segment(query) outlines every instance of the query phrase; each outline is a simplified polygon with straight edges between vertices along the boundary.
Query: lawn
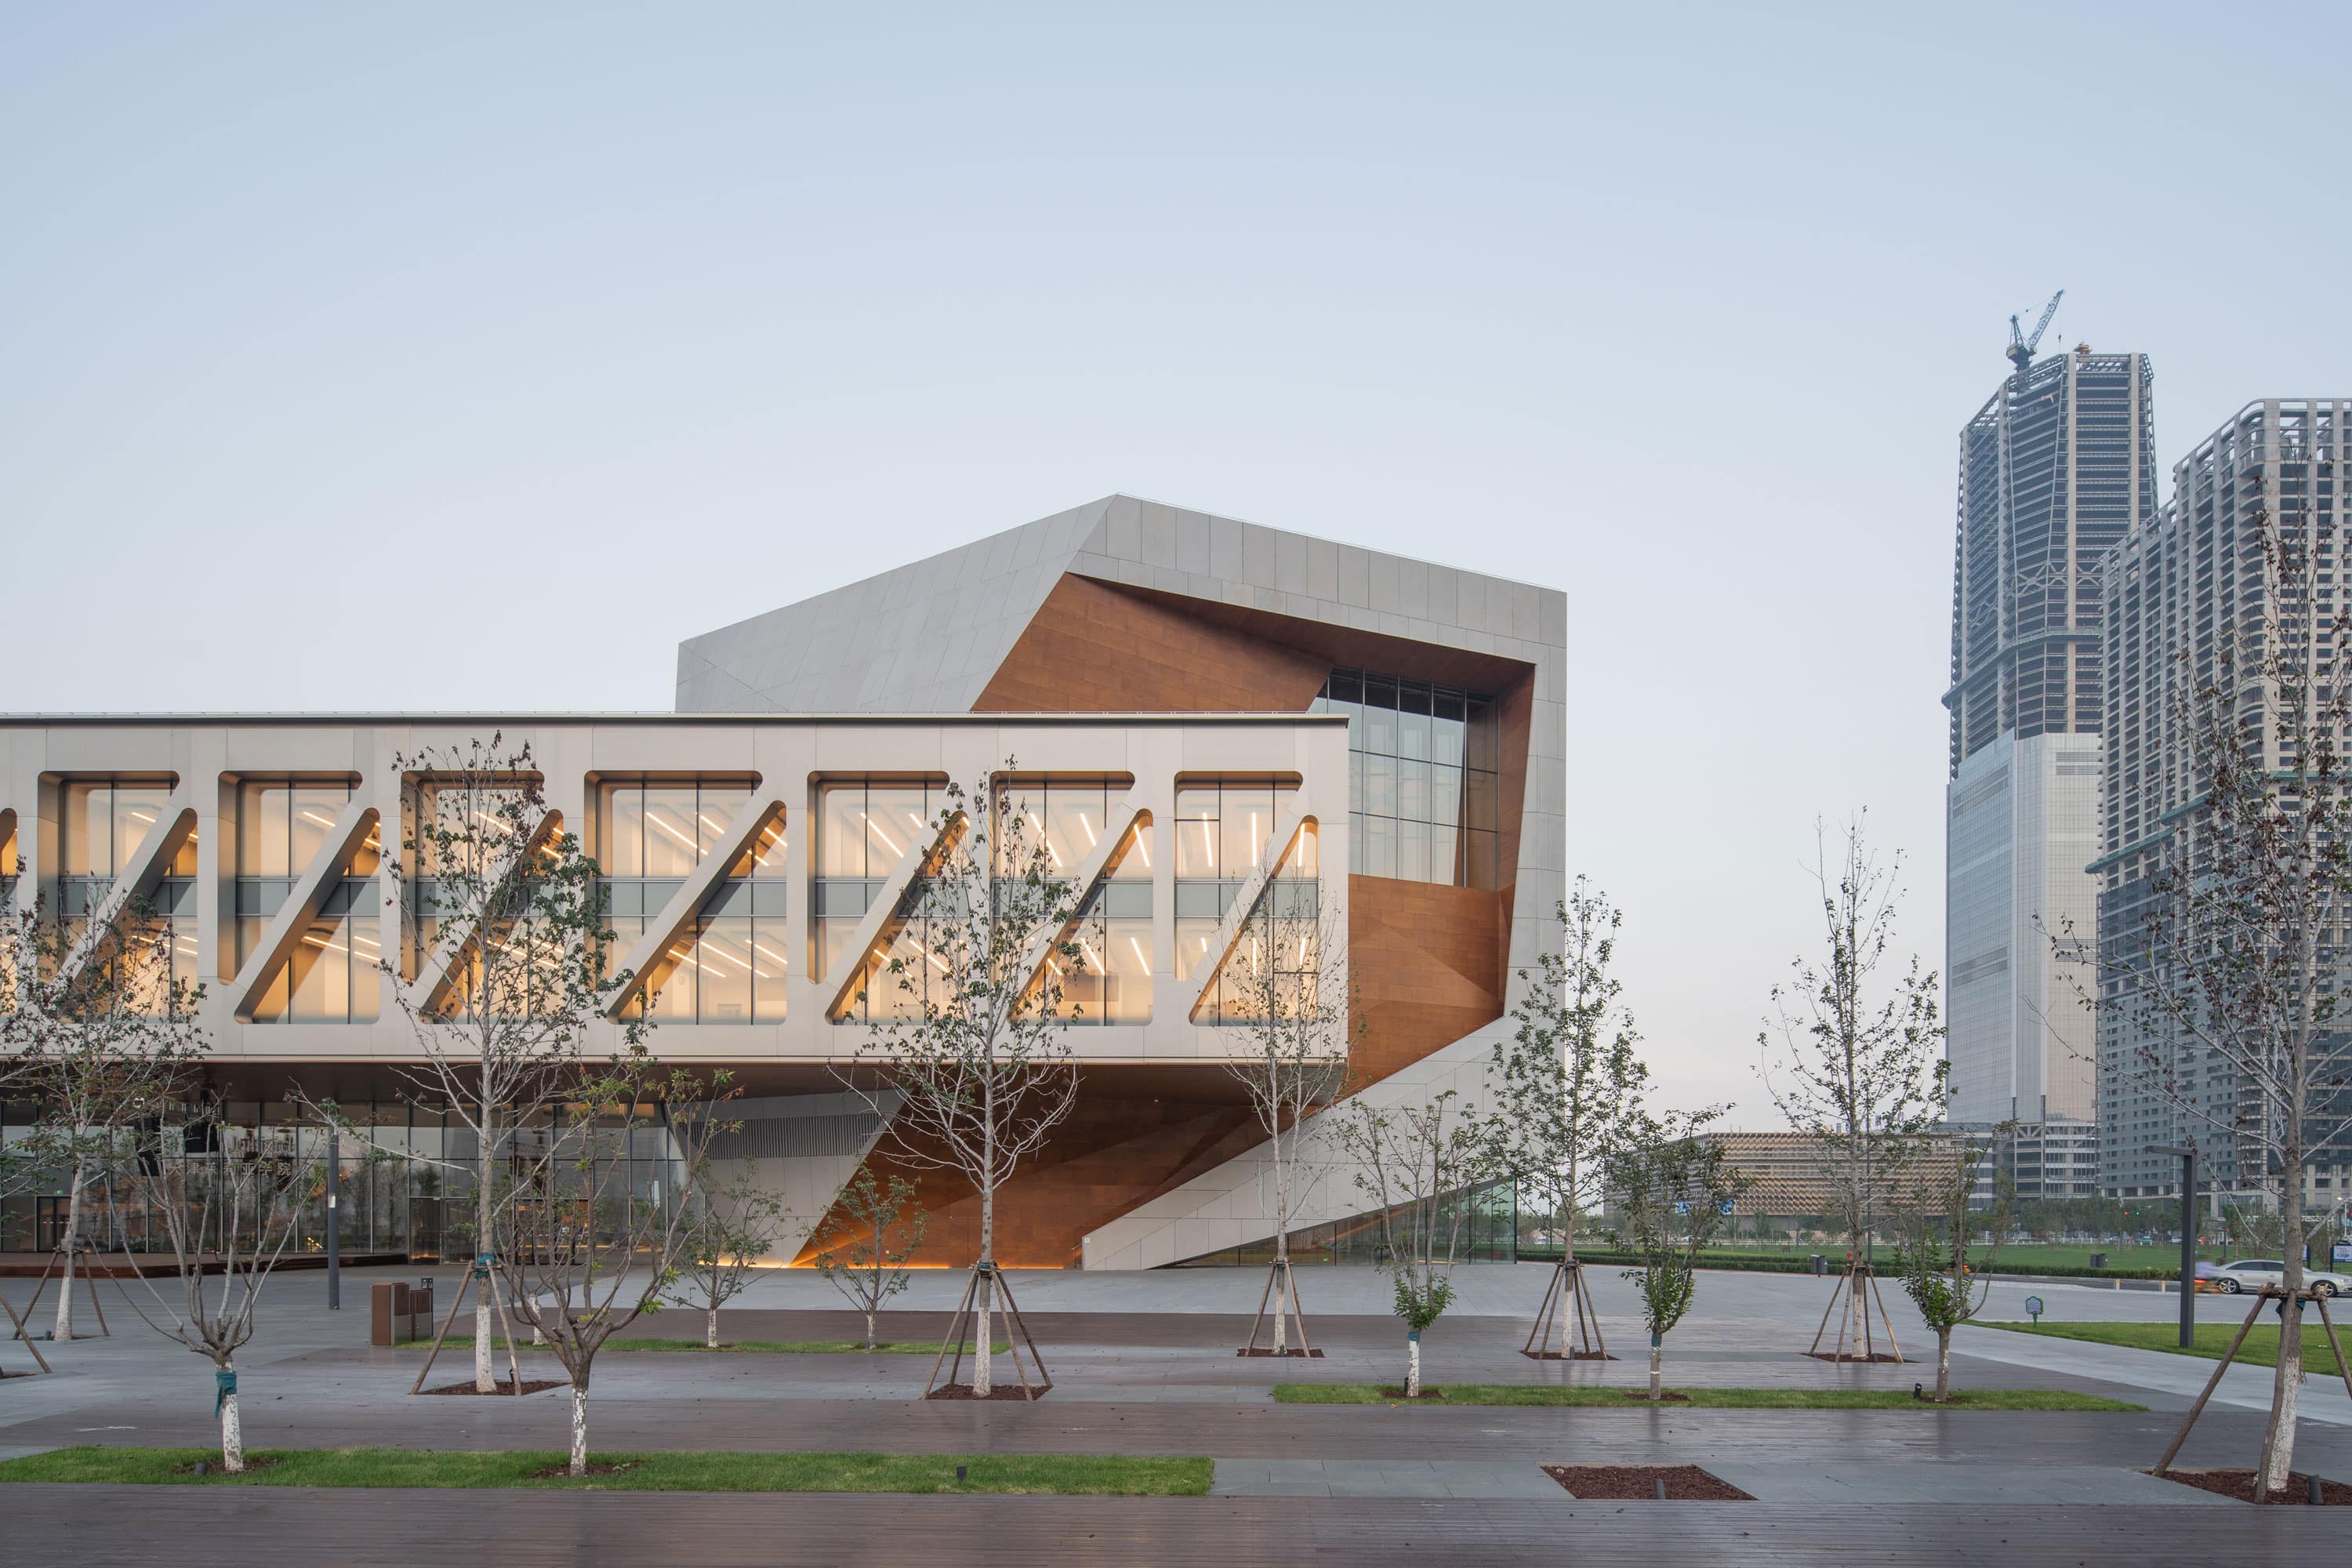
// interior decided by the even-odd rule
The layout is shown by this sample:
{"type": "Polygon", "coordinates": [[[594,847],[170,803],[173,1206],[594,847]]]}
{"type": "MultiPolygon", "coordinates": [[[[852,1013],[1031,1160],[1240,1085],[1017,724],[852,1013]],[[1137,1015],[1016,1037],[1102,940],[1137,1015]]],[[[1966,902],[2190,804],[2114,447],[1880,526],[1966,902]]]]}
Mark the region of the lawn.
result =
{"type": "MultiPolygon", "coordinates": [[[[2039,1323],[1983,1321],[1975,1326],[2158,1351],[2217,1360],[2225,1352],[2243,1320],[2243,1307],[2231,1311],[2222,1297],[2221,1310],[2229,1311],[2234,1321],[2200,1321],[2195,1325],[2193,1348],[2184,1351],[2178,1343],[2178,1322],[2042,1321],[2039,1323]]],[[[2303,1352],[2305,1369],[2315,1375],[2338,1376],[2337,1364],[2322,1326],[2306,1316],[2303,1328],[2303,1352]]],[[[2280,1342],[2280,1329],[2274,1321],[2256,1323],[2240,1350],[2237,1361],[2265,1366],[2275,1366],[2280,1342]]],[[[2352,1323],[2337,1322],[2338,1340],[2352,1340],[2352,1323]]]]}
{"type": "Polygon", "coordinates": [[[653,1452],[594,1454],[593,1463],[622,1467],[615,1472],[579,1478],[537,1473],[563,1467],[566,1456],[557,1451],[467,1452],[372,1448],[257,1450],[247,1456],[258,1467],[235,1477],[219,1472],[216,1449],[78,1447],[0,1462],[0,1481],[310,1487],[1022,1494],[1199,1497],[1209,1492],[1214,1463],[1210,1458],[1076,1455],[887,1455],[866,1453],[653,1452]],[[211,1468],[202,1481],[193,1472],[199,1460],[211,1468]],[[968,1466],[968,1479],[957,1481],[957,1465],[968,1466]]]}
{"type": "MultiPolygon", "coordinates": [[[[723,1341],[717,1353],[868,1353],[863,1342],[800,1342],[723,1341]]],[[[607,1341],[604,1351],[700,1352],[713,1353],[704,1341],[696,1339],[625,1338],[607,1341]]],[[[877,1342],[872,1353],[937,1354],[941,1347],[938,1342],[877,1342]]],[[[1010,1341],[992,1342],[992,1353],[1002,1354],[1010,1351],[1010,1341]]],[[[965,1354],[974,1353],[977,1345],[968,1341],[962,1347],[965,1354]]]]}
{"type": "MultiPolygon", "coordinates": [[[[653,1352],[718,1353],[848,1354],[867,1352],[863,1342],[806,1342],[724,1341],[715,1352],[700,1339],[633,1337],[611,1339],[602,1348],[604,1352],[653,1352]]],[[[941,1348],[938,1342],[878,1342],[873,1353],[912,1354],[937,1354],[941,1348]]],[[[471,1336],[461,1339],[454,1336],[444,1343],[444,1354],[470,1351],[471,1336]]],[[[401,1341],[398,1348],[429,1347],[432,1342],[429,1338],[401,1341]]],[[[1010,1350],[1010,1342],[993,1342],[992,1353],[1004,1353],[1010,1350]]],[[[520,1352],[545,1351],[549,1348],[523,1342],[516,1347],[520,1352]]],[[[508,1342],[501,1339],[496,1341],[498,1354],[506,1354],[508,1342]]],[[[967,1355],[974,1352],[977,1345],[968,1341],[962,1348],[967,1355]]]]}
{"type": "MultiPolygon", "coordinates": [[[[1916,1400],[1909,1390],[1695,1387],[1668,1390],[1688,1400],[1673,1402],[1675,1408],[1801,1409],[1939,1409],[1916,1400]]],[[[1472,1384],[1444,1386],[1424,1385],[1423,1400],[1450,1405],[1555,1406],[1636,1409],[1647,1404],[1626,1396],[1643,1390],[1623,1385],[1472,1384]]],[[[1956,1390],[1947,1408],[2017,1410],[2138,1411],[2144,1406],[2062,1390],[1956,1390]]],[[[1292,1404],[1399,1405],[1406,1402],[1382,1391],[1397,1386],[1349,1384],[1286,1383],[1274,1385],[1276,1402],[1292,1404]]]]}

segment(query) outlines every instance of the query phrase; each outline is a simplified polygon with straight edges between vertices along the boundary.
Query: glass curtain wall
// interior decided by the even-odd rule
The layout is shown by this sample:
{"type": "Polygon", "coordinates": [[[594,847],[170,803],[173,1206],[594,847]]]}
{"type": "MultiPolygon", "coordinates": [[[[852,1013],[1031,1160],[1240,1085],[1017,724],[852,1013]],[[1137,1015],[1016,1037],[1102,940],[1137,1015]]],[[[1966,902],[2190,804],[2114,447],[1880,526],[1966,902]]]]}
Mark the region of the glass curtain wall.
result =
{"type": "MultiPolygon", "coordinates": [[[[169,779],[106,777],[71,780],[64,785],[56,908],[62,921],[78,931],[102,905],[151,833],[157,831],[173,790],[169,779]]],[[[159,1009],[167,998],[202,982],[197,968],[194,896],[197,837],[192,831],[142,900],[145,920],[125,920],[120,926],[129,949],[147,952],[155,965],[152,992],[143,979],[137,985],[159,1009]]]]}
{"type": "MultiPolygon", "coordinates": [[[[726,1024],[774,1023],[784,1018],[787,964],[785,888],[786,821],[779,812],[737,858],[690,921],[650,966],[646,989],[656,1019],[679,1023],[726,1024]]],[[[604,870],[608,924],[615,936],[614,962],[618,963],[692,874],[717,850],[738,817],[750,807],[752,784],[738,778],[676,781],[614,781],[598,787],[596,839],[604,870]]],[[[638,1016],[646,1003],[641,998],[631,1002],[627,1015],[638,1016]]]]}
{"type": "MultiPolygon", "coordinates": [[[[1058,1016],[1074,1026],[1148,1023],[1151,1014],[1151,826],[1140,818],[1110,850],[1101,879],[1081,904],[1067,940],[1078,949],[1076,958],[1049,953],[1046,963],[1060,990],[1058,1016]]],[[[1053,779],[1024,781],[1008,789],[1009,805],[1026,821],[1024,836],[999,833],[999,842],[1007,851],[1044,842],[1051,875],[1065,881],[1076,876],[1100,847],[1102,836],[1122,826],[1110,822],[1109,812],[1132,786],[1131,778],[1053,779]]]]}
{"type": "MultiPolygon", "coordinates": [[[[344,1136],[337,1142],[339,1245],[345,1258],[461,1262],[474,1256],[474,1138],[457,1117],[389,1098],[342,1098],[338,1106],[365,1137],[344,1136]]],[[[298,1126],[293,1107],[274,1101],[227,1103],[215,1121],[174,1117],[160,1131],[163,1160],[182,1163],[231,1156],[260,1138],[294,1140],[299,1156],[324,1162],[326,1133],[316,1126],[298,1126]]],[[[63,1172],[46,1172],[0,1200],[0,1250],[52,1251],[63,1233],[68,1205],[63,1172]]],[[[95,1193],[100,1213],[85,1216],[86,1232],[110,1249],[169,1253],[170,1238],[157,1216],[132,1206],[127,1188],[112,1189],[101,1181],[95,1193]]],[[[660,1128],[641,1126],[631,1132],[629,1187],[642,1196],[675,1190],[676,1147],[660,1128]]],[[[320,1254],[327,1244],[323,1183],[299,1214],[290,1252],[320,1254]]],[[[507,1145],[506,1163],[514,1176],[547,1134],[551,1117],[532,1116],[507,1145]]],[[[31,1128],[39,1108],[22,1102],[0,1104],[0,1136],[19,1139],[31,1128]]]]}
{"type": "MultiPolygon", "coordinates": [[[[943,779],[851,778],[825,781],[820,787],[812,888],[814,967],[819,976],[830,976],[849,958],[848,948],[884,884],[908,853],[935,842],[946,797],[943,779]]],[[[914,1012],[924,979],[946,966],[924,943],[920,918],[916,916],[858,961],[851,993],[831,1016],[835,1023],[861,1022],[914,1012]],[[897,974],[888,970],[893,958],[902,966],[897,974]]],[[[919,887],[908,892],[909,905],[919,905],[924,894],[919,887]]]]}
{"type": "MultiPolygon", "coordinates": [[[[371,1022],[378,1016],[380,995],[377,970],[382,958],[377,921],[379,867],[383,846],[379,826],[354,850],[287,963],[277,972],[253,1011],[256,1023],[371,1022]]],[[[236,810],[235,960],[240,973],[301,877],[325,847],[330,833],[352,796],[350,782],[246,779],[237,785],[236,810]]]]}
{"type": "Polygon", "coordinates": [[[1218,964],[1216,984],[1192,1013],[1196,1023],[1246,1024],[1264,1011],[1247,997],[1264,998],[1263,977],[1268,973],[1310,975],[1320,962],[1310,931],[1318,915],[1319,869],[1316,834],[1308,826],[1291,846],[1272,843],[1272,835],[1296,785],[1276,781],[1232,780],[1181,784],[1176,797],[1175,845],[1177,973],[1180,979],[1205,980],[1211,964],[1218,964]],[[1280,861],[1227,956],[1212,951],[1223,921],[1247,879],[1276,856],[1280,861]],[[1276,940],[1276,927],[1288,938],[1307,940],[1276,940]]]}
{"type": "Polygon", "coordinates": [[[1311,711],[1344,713],[1349,720],[1351,836],[1358,874],[1489,889],[1499,885],[1499,711],[1491,696],[1391,675],[1344,668],[1332,673],[1311,711]]]}

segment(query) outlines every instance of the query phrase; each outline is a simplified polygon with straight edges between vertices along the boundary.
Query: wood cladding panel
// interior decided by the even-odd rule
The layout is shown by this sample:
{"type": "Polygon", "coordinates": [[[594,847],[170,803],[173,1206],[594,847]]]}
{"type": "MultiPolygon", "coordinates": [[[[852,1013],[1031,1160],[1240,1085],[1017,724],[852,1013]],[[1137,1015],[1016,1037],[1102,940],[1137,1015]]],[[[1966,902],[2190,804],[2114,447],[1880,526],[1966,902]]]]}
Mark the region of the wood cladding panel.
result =
{"type": "MultiPolygon", "coordinates": [[[[1244,1152],[1261,1140],[1253,1111],[1226,1093],[1233,1081],[1219,1068],[1195,1068],[1204,1097],[1187,1099],[1139,1092],[1157,1086],[1146,1080],[1129,1085],[1116,1068],[1088,1072],[1076,1110],[1020,1168],[997,1195],[995,1258],[1008,1267],[1072,1268],[1080,1261],[1084,1237],[1105,1223],[1244,1152]]],[[[931,1220],[917,1262],[931,1266],[966,1267],[979,1257],[979,1200],[961,1174],[910,1158],[886,1135],[869,1161],[883,1180],[895,1173],[910,1181],[931,1220]]],[[[817,1250],[813,1239],[794,1261],[808,1264],[817,1250]]]]}
{"type": "Polygon", "coordinates": [[[1261,632],[1213,624],[1091,579],[1066,574],[1059,579],[974,704],[974,711],[1148,712],[1304,711],[1322,689],[1330,664],[1319,656],[1273,640],[1261,632]]]}
{"type": "Polygon", "coordinates": [[[1349,881],[1350,964],[1360,1013],[1351,1078],[1360,1084],[1381,1079],[1503,1015],[1506,915],[1503,895],[1496,891],[1351,875],[1349,881]]]}

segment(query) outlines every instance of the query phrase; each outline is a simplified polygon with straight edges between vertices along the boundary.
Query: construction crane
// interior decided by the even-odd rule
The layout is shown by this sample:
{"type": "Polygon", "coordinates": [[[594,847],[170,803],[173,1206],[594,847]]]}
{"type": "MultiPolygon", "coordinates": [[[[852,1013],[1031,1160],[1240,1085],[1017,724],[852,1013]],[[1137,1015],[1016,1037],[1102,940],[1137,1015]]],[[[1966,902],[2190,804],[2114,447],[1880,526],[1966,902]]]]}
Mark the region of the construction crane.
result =
{"type": "Polygon", "coordinates": [[[2015,366],[2021,383],[2036,349],[2053,318],[2063,293],[2063,288],[2048,302],[2030,337],[2022,333],[2018,315],[2011,316],[2011,343],[2005,353],[2015,366]]]}

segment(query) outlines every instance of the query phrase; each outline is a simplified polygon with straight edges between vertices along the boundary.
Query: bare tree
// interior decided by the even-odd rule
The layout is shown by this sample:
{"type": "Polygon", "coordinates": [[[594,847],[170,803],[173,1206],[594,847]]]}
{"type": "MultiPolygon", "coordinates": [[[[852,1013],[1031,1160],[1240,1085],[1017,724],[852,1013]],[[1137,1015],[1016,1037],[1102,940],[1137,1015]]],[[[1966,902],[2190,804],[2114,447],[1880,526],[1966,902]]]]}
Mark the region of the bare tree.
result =
{"type": "Polygon", "coordinates": [[[1849,1264],[1837,1288],[1845,1291],[1855,1345],[1866,1345],[1872,1237],[1875,1221],[1890,1196],[1905,1189],[1939,1121],[1944,1102],[1936,974],[1912,957],[1906,969],[1890,975],[1901,857],[1884,866],[1867,845],[1860,816],[1843,828],[1842,848],[1832,868],[1826,829],[1817,823],[1818,879],[1825,947],[1819,959],[1796,958],[1792,983],[1771,993],[1776,1016],[1759,1036],[1764,1086],[1789,1126],[1814,1142],[1849,1241],[1849,1264]]]}
{"type": "MultiPolygon", "coordinates": [[[[1307,1194],[1302,1152],[1308,1121],[1338,1097],[1347,1082],[1355,1021],[1344,920],[1321,910],[1313,882],[1268,881],[1265,899],[1247,921],[1255,958],[1247,964],[1229,963],[1224,977],[1226,1019],[1240,1022],[1248,1050],[1226,1059],[1227,1070],[1244,1087],[1265,1138],[1272,1188],[1275,1251],[1266,1294],[1273,1303],[1272,1347],[1276,1357],[1290,1353],[1286,1329],[1295,1316],[1303,1340],[1305,1328],[1289,1260],[1288,1239],[1297,1207],[1307,1194]]],[[[1249,1347],[1255,1349],[1255,1324],[1249,1347]]]]}
{"type": "MultiPolygon", "coordinates": [[[[442,1161],[445,1169],[474,1180],[474,1381],[479,1393],[495,1392],[493,1299],[501,1210],[514,1199],[518,1131],[579,1068],[584,1041],[613,999],[635,977],[609,973],[613,937],[604,917],[598,867],[545,798],[530,749],[492,738],[394,758],[406,780],[401,855],[385,861],[404,920],[403,955],[383,962],[396,1004],[409,1024],[423,1064],[404,1070],[405,1096],[416,1108],[452,1117],[471,1136],[471,1164],[442,1161]]],[[[328,1104],[320,1108],[347,1135],[369,1142],[367,1128],[348,1126],[328,1104]]]]}
{"type": "Polygon", "coordinates": [[[906,1267],[922,1243],[929,1214],[915,1203],[916,1188],[901,1175],[891,1174],[886,1185],[863,1163],[837,1196],[814,1259],[816,1268],[864,1317],[866,1350],[877,1349],[877,1316],[889,1300],[906,1289],[910,1279],[906,1267]],[[891,1233],[898,1233],[901,1244],[893,1246],[891,1233]]]}
{"type": "MultiPolygon", "coordinates": [[[[2238,570],[2260,580],[2240,596],[2248,608],[2206,648],[2182,647],[2168,717],[2189,774],[2174,835],[2161,846],[2136,922],[2104,939],[2098,993],[2084,995],[2130,1039],[2129,1078],[2172,1106],[2209,1158],[2275,1208],[2283,1266],[2280,1348],[2257,1476],[2260,1496],[2276,1495],[2290,1483],[2303,1369],[2301,1323],[2307,1295],[2304,1251],[2317,1231],[2305,1195],[2312,1169],[2342,1163],[2352,1129],[2352,1046],[2341,1011],[2352,892],[2352,791],[2346,747],[2352,739],[2352,599],[2335,585],[2347,563],[2336,512],[2298,501],[2282,520],[2264,499],[2237,552],[2238,570]]],[[[2060,933],[2060,950],[2080,950],[2072,931],[2060,933]]]]}
{"type": "Polygon", "coordinates": [[[68,1215],[60,1248],[61,1288],[52,1333],[57,1341],[73,1340],[77,1255],[91,1245],[82,1233],[93,1180],[116,1167],[141,1122],[152,1121],[184,1097],[209,1040],[195,1015],[203,988],[176,975],[170,957],[171,926],[135,900],[112,915],[55,918],[38,900],[0,911],[0,983],[6,990],[0,1010],[0,1057],[10,1061],[16,1089],[42,1107],[35,1128],[14,1147],[12,1165],[18,1177],[42,1172],[61,1172],[67,1184],[68,1215]]]}
{"type": "Polygon", "coordinates": [[[151,1235],[159,1226],[171,1247],[176,1289],[168,1297],[142,1269],[120,1223],[125,1262],[142,1286],[146,1300],[131,1294],[131,1306],[150,1327],[213,1362],[223,1469],[233,1474],[246,1469],[235,1356],[253,1338],[263,1287],[297,1235],[302,1208],[324,1187],[323,1164],[302,1155],[295,1128],[242,1128],[228,1121],[215,1095],[192,1105],[180,1129],[145,1129],[109,1184],[131,1194],[151,1235]],[[206,1148],[192,1147],[191,1131],[203,1129],[206,1148]]]}
{"type": "Polygon", "coordinates": [[[1662,1401],[1664,1338],[1685,1317],[1694,1301],[1697,1258],[1731,1215],[1744,1183],[1728,1165],[1721,1142],[1703,1135],[1704,1129],[1723,1113],[1719,1107],[1697,1112],[1658,1117],[1636,1110],[1621,1123],[1608,1163],[1611,1187],[1618,1206],[1618,1236],[1641,1259],[1623,1275],[1635,1284],[1649,1337],[1648,1398],[1662,1401]]]}
{"type": "Polygon", "coordinates": [[[1492,1158],[1553,1214],[1562,1237],[1563,1260],[1551,1278],[1528,1351],[1549,1358],[1552,1323],[1559,1324],[1562,1355],[1570,1355],[1569,1319],[1591,1325],[1584,1354],[1601,1355],[1597,1314],[1591,1314],[1575,1251],[1575,1228],[1587,1206],[1599,1207],[1605,1185],[1604,1152],[1621,1122],[1639,1110],[1650,1075],[1634,1050],[1639,1039],[1611,965],[1622,913],[1581,876],[1559,910],[1563,951],[1541,953],[1536,972],[1520,971],[1528,993],[1512,1016],[1517,1026],[1511,1038],[1495,1045],[1489,1072],[1492,1158]]]}
{"type": "Polygon", "coordinates": [[[719,1312],[722,1306],[747,1289],[752,1270],[772,1251],[776,1238],[792,1217],[782,1197],[760,1184],[751,1163],[746,1160],[738,1174],[722,1181],[707,1170],[697,1180],[698,1204],[688,1227],[680,1270],[706,1311],[706,1349],[719,1349],[719,1312]]]}
{"type": "MultiPolygon", "coordinates": [[[[1075,1106],[1078,1076],[1062,1005],[1064,967],[1087,962],[1071,933],[1082,891],[1060,878],[1044,832],[1030,832],[1031,815],[1010,783],[1015,763],[1008,757],[1003,773],[965,788],[951,783],[935,826],[938,837],[877,953],[861,994],[874,1016],[844,1081],[882,1117],[899,1159],[912,1165],[954,1170],[971,1184],[980,1206],[980,1251],[971,1285],[980,1324],[970,1394],[984,1399],[992,1394],[990,1322],[1003,1285],[994,1259],[996,1195],[1024,1159],[1037,1151],[1075,1106]]],[[[949,1331],[961,1342],[961,1321],[949,1331]]]]}
{"type": "Polygon", "coordinates": [[[1405,1398],[1421,1397],[1421,1336],[1448,1308],[1455,1292],[1451,1279],[1478,1184],[1489,1174],[1486,1143],[1478,1124],[1457,1105],[1458,1092],[1448,1089],[1426,1102],[1385,1108],[1351,1100],[1336,1131],[1339,1147],[1355,1167],[1355,1184],[1375,1206],[1370,1218],[1380,1238],[1381,1264],[1393,1279],[1395,1313],[1408,1325],[1405,1398]]]}
{"type": "Polygon", "coordinates": [[[1949,1403],[1949,1344],[1953,1329],[1977,1317],[1989,1299],[1993,1258],[2009,1222],[2005,1194],[1981,1219],[1991,1234],[1993,1248],[1978,1267],[1969,1258],[1968,1242],[1976,1217],[1970,1211],[1979,1169],[1991,1152],[1990,1144],[1970,1144],[1961,1147],[1941,1180],[1919,1183],[1912,1201],[1899,1205],[1895,1213],[1903,1287],[1927,1326],[1937,1334],[1936,1403],[1949,1403]]]}
{"type": "Polygon", "coordinates": [[[732,1092],[723,1071],[706,1080],[662,1066],[638,1043],[606,1062],[577,1066],[562,1085],[560,1114],[525,1155],[519,1176],[505,1272],[515,1286],[515,1310],[564,1366],[572,1397],[569,1473],[586,1474],[589,1394],[594,1357],[612,1335],[661,1305],[690,1246],[698,1173],[706,1170],[709,1140],[736,1125],[718,1117],[732,1092]]]}

